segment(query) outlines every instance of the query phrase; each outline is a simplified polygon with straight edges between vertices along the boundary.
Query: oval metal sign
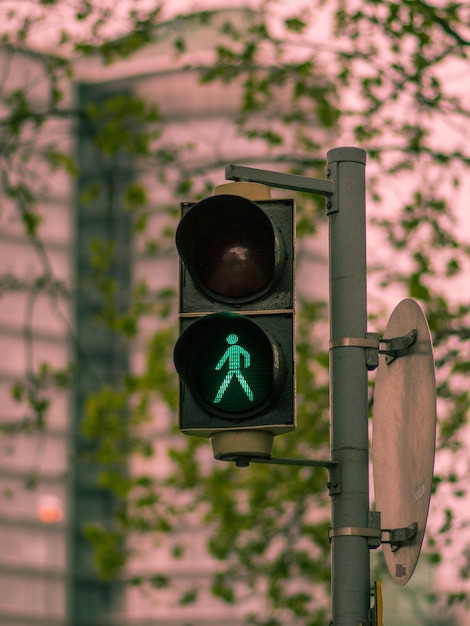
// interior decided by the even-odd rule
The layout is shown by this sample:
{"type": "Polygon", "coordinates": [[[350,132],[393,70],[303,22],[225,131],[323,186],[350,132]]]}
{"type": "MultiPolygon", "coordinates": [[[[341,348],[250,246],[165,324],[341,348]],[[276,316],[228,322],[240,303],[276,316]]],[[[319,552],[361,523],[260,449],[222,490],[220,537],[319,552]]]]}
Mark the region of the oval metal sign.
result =
{"type": "Polygon", "coordinates": [[[427,321],[419,305],[410,298],[398,303],[390,318],[380,345],[389,353],[379,355],[379,364],[374,393],[372,454],[376,509],[381,513],[381,528],[390,531],[389,536],[407,536],[401,529],[408,529],[417,524],[411,537],[394,544],[383,544],[383,550],[388,569],[394,581],[400,585],[406,584],[411,577],[419,558],[427,520],[432,486],[436,431],[436,392],[435,373],[431,337],[427,321]],[[409,336],[414,338],[410,345],[409,336]],[[394,346],[398,349],[393,353],[394,346]]]}

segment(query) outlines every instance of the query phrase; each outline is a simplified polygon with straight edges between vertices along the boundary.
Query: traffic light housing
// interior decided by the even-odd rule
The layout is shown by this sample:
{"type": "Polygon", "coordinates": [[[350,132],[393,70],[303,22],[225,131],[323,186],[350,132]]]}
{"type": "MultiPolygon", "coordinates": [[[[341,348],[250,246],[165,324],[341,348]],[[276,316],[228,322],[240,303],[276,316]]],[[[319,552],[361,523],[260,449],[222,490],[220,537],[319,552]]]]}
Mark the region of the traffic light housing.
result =
{"type": "MultiPolygon", "coordinates": [[[[182,203],[181,218],[176,234],[176,243],[180,258],[180,336],[176,344],[174,354],[175,365],[180,377],[180,428],[185,433],[219,440],[221,434],[236,431],[257,431],[268,446],[262,445],[263,455],[268,455],[269,443],[274,435],[295,429],[294,306],[294,204],[292,200],[248,200],[245,183],[242,188],[244,196],[233,193],[216,194],[197,203],[182,203]]],[[[239,184],[233,183],[223,187],[236,190],[239,184]]],[[[256,444],[253,453],[260,452],[256,444]]]]}

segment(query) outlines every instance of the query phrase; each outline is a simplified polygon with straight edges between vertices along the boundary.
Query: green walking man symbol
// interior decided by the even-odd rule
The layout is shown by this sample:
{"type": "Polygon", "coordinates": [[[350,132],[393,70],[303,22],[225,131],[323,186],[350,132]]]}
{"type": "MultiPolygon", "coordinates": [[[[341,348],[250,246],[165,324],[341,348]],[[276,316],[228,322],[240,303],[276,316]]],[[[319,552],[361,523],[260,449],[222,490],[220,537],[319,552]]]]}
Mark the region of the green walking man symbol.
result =
{"type": "Polygon", "coordinates": [[[220,386],[213,403],[219,403],[223,397],[233,377],[236,377],[245,393],[251,402],[254,398],[253,393],[241,371],[241,358],[243,355],[244,363],[244,368],[250,367],[250,353],[238,345],[238,336],[233,333],[226,337],[226,341],[229,346],[214,369],[220,370],[228,359],[228,364],[229,370],[220,386]]]}

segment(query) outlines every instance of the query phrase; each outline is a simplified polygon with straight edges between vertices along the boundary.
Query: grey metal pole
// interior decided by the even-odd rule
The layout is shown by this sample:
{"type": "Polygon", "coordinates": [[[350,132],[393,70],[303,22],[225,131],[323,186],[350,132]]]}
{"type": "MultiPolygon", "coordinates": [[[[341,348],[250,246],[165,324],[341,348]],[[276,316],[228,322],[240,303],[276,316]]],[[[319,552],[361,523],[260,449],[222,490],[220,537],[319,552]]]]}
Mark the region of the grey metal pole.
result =
{"type": "Polygon", "coordinates": [[[335,191],[327,205],[329,220],[330,306],[330,338],[336,342],[330,353],[331,459],[339,462],[341,467],[341,494],[332,495],[332,600],[333,626],[357,626],[367,623],[369,617],[370,567],[368,539],[360,534],[360,529],[368,528],[369,489],[367,368],[364,348],[343,344],[342,339],[366,337],[367,328],[366,271],[365,177],[366,152],[357,148],[336,148],[329,151],[327,176],[335,182],[335,191]],[[344,533],[334,534],[335,529],[344,529],[344,533]]]}

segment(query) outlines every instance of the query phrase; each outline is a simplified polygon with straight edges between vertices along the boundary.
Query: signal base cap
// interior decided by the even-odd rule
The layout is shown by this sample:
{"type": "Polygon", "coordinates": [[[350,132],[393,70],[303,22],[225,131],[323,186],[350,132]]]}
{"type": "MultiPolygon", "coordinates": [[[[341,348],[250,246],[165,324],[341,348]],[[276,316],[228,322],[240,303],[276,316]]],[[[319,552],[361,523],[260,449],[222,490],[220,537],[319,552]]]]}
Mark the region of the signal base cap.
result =
{"type": "Polygon", "coordinates": [[[244,456],[248,456],[262,458],[270,458],[272,451],[274,434],[268,431],[256,430],[250,430],[248,431],[229,431],[214,433],[211,437],[211,441],[214,458],[218,460],[236,460],[237,457],[244,456]]]}

